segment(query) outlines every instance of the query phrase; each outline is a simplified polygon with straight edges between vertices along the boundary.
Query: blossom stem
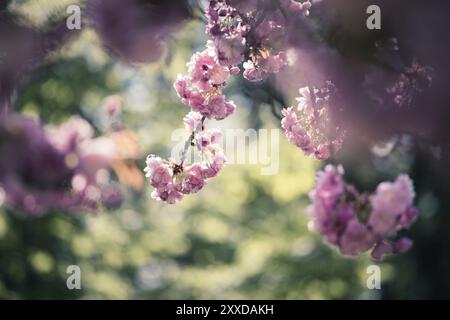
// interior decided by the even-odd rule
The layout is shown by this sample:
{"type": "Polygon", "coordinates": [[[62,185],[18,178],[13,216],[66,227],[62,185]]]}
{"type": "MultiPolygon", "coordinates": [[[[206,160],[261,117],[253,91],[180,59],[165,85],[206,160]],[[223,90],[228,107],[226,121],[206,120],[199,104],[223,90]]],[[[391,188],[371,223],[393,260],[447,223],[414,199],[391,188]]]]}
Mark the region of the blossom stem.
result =
{"type": "Polygon", "coordinates": [[[193,141],[194,143],[195,136],[197,133],[203,130],[204,130],[204,122],[206,118],[207,117],[203,116],[200,121],[191,133],[189,137],[186,141],[182,152],[181,155],[180,165],[184,165],[183,164],[186,158],[187,152],[192,145],[193,141]]]}

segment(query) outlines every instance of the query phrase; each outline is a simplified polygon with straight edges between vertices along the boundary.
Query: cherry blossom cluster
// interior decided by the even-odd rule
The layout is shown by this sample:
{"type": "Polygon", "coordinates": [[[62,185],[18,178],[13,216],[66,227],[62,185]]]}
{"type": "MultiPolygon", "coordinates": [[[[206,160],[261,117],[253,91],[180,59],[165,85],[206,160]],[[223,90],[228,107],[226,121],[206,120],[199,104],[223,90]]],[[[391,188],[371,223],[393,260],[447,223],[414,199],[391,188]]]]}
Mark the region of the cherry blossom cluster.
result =
{"type": "Polygon", "coordinates": [[[311,205],[307,208],[306,213],[311,219],[310,228],[322,235],[327,243],[336,246],[342,255],[356,256],[370,250],[373,258],[378,260],[387,254],[403,253],[412,246],[412,240],[402,237],[396,240],[391,240],[400,230],[408,228],[418,217],[418,210],[413,204],[415,194],[412,180],[406,175],[399,175],[394,182],[384,182],[380,183],[373,194],[369,195],[360,193],[352,186],[346,183],[343,178],[343,168],[339,166],[327,165],[324,170],[319,172],[315,188],[310,193],[311,205]]]}
{"type": "Polygon", "coordinates": [[[312,155],[319,160],[325,160],[341,148],[345,135],[345,131],[331,122],[330,111],[333,106],[333,97],[336,92],[335,88],[329,81],[326,86],[320,89],[308,87],[301,88],[299,92],[301,96],[297,98],[298,104],[296,108],[292,106],[282,110],[283,117],[281,123],[289,142],[301,149],[307,155],[312,155]]]}
{"type": "Polygon", "coordinates": [[[213,39],[213,43],[218,54],[218,60],[220,64],[226,66],[239,64],[243,62],[244,72],[243,77],[250,81],[261,81],[269,75],[279,72],[287,63],[286,47],[287,39],[287,29],[295,17],[302,15],[309,15],[310,1],[300,2],[289,0],[211,0],[207,12],[208,21],[207,32],[213,39]]]}
{"type": "Polygon", "coordinates": [[[73,117],[58,127],[51,128],[47,127],[42,128],[35,120],[18,114],[12,114],[0,120],[0,147],[2,154],[0,161],[0,191],[4,196],[4,205],[30,215],[41,215],[54,209],[72,212],[82,209],[95,209],[101,202],[108,207],[115,207],[121,203],[122,197],[119,189],[109,181],[110,166],[116,157],[115,145],[106,137],[94,138],[94,130],[88,122],[78,117],[73,117]]]}
{"type": "Polygon", "coordinates": [[[222,89],[225,85],[231,74],[235,74],[239,72],[239,68],[223,66],[219,63],[216,50],[212,46],[208,46],[205,50],[199,53],[195,53],[188,64],[188,75],[178,75],[174,85],[175,89],[183,104],[187,105],[193,110],[210,119],[222,120],[234,112],[236,108],[235,104],[231,101],[226,101],[225,96],[222,92],[222,89]]]}
{"type": "Polygon", "coordinates": [[[190,107],[191,111],[183,118],[186,130],[191,133],[178,163],[171,159],[166,160],[152,154],[147,157],[145,172],[153,189],[152,198],[168,203],[173,204],[182,199],[184,195],[195,193],[201,190],[208,179],[216,176],[225,164],[225,158],[218,144],[221,134],[219,130],[205,130],[205,124],[209,119],[221,121],[236,111],[236,106],[233,101],[227,101],[222,90],[231,76],[240,72],[239,67],[231,65],[224,65],[220,62],[218,54],[213,44],[209,41],[204,51],[195,53],[187,64],[188,71],[187,75],[178,75],[174,87],[182,103],[190,107]],[[202,163],[186,163],[186,154],[189,148],[195,145],[202,156],[202,163]]]}
{"type": "Polygon", "coordinates": [[[217,176],[219,172],[225,164],[225,158],[218,144],[221,138],[221,133],[217,130],[204,130],[206,118],[199,113],[191,111],[184,119],[186,129],[192,132],[192,133],[183,152],[182,158],[180,163],[170,160],[163,159],[152,154],[147,157],[145,171],[150,183],[154,189],[152,193],[152,198],[171,204],[173,204],[182,199],[184,195],[196,193],[202,189],[208,179],[217,176]],[[185,164],[185,153],[189,146],[197,146],[198,150],[202,152],[202,163],[185,164]]]}

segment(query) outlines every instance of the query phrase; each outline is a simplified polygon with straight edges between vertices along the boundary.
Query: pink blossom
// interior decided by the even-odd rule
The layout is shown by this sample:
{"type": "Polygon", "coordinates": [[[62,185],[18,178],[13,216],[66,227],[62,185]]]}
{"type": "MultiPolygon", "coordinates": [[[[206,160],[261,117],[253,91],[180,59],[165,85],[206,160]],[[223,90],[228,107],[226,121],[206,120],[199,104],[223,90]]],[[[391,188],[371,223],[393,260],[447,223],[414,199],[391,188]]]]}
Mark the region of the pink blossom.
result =
{"type": "Polygon", "coordinates": [[[206,98],[200,93],[195,91],[191,91],[188,96],[187,103],[192,109],[193,111],[197,111],[206,116],[208,112],[208,108],[206,104],[206,98]]]}
{"type": "Polygon", "coordinates": [[[232,75],[236,75],[240,73],[240,68],[236,66],[234,66],[230,68],[230,74],[232,75]]]}
{"type": "Polygon", "coordinates": [[[215,50],[212,48],[208,48],[203,51],[199,53],[195,53],[188,64],[188,72],[191,78],[192,83],[200,90],[206,91],[211,89],[214,85],[218,86],[223,84],[229,78],[230,74],[228,68],[220,65],[217,59],[215,50]]]}
{"type": "Polygon", "coordinates": [[[225,104],[225,113],[226,117],[227,117],[235,112],[236,108],[236,104],[232,101],[227,101],[225,104]]]}
{"type": "Polygon", "coordinates": [[[170,169],[165,166],[161,166],[152,171],[151,176],[151,178],[150,176],[152,186],[156,188],[161,188],[166,186],[170,183],[172,179],[172,175],[170,171],[170,169]]]}
{"type": "Polygon", "coordinates": [[[188,77],[183,75],[179,74],[174,84],[174,87],[179,97],[182,98],[182,102],[186,104],[187,104],[189,96],[190,96],[188,88],[188,77]]]}
{"type": "Polygon", "coordinates": [[[263,74],[261,70],[257,68],[256,67],[251,61],[248,61],[243,64],[244,70],[243,74],[244,78],[250,81],[261,81],[263,78],[263,74]]]}
{"type": "Polygon", "coordinates": [[[202,167],[199,165],[195,165],[191,167],[188,169],[186,176],[182,185],[182,192],[186,194],[193,193],[195,193],[199,191],[203,188],[204,184],[204,180],[202,176],[202,167]]]}
{"type": "Polygon", "coordinates": [[[203,131],[199,133],[196,139],[196,143],[199,150],[203,150],[203,151],[207,150],[209,146],[213,144],[217,144],[220,140],[222,136],[221,131],[217,129],[213,129],[211,130],[203,131]]]}
{"type": "Polygon", "coordinates": [[[162,188],[157,188],[153,191],[151,195],[153,199],[165,202],[169,204],[173,204],[177,202],[182,199],[183,195],[180,191],[177,190],[176,186],[172,184],[168,184],[166,187],[162,188]]]}
{"type": "Polygon", "coordinates": [[[160,158],[153,155],[149,155],[146,162],[147,166],[144,171],[146,172],[146,177],[150,179],[151,185],[155,188],[162,188],[167,186],[172,180],[172,173],[169,166],[160,158]]]}
{"type": "Polygon", "coordinates": [[[372,258],[376,260],[380,260],[383,256],[387,254],[391,254],[394,252],[392,244],[389,243],[385,241],[380,241],[380,242],[376,244],[371,253],[372,258]]]}
{"type": "Polygon", "coordinates": [[[343,172],[342,166],[336,167],[331,165],[327,165],[323,171],[319,171],[317,175],[316,186],[310,193],[310,199],[315,203],[319,203],[327,210],[331,210],[339,197],[343,194],[344,190],[344,183],[342,178],[343,172]]]}
{"type": "Polygon", "coordinates": [[[402,228],[409,228],[417,219],[419,214],[419,210],[416,208],[412,206],[411,206],[403,212],[400,216],[399,225],[401,225],[402,228]]]}
{"type": "Polygon", "coordinates": [[[156,156],[152,154],[151,154],[147,156],[146,161],[146,167],[144,170],[146,173],[146,177],[150,177],[152,171],[163,165],[163,160],[159,157],[156,156]]]}
{"type": "Polygon", "coordinates": [[[314,155],[317,160],[325,160],[329,158],[330,156],[330,150],[328,145],[324,144],[319,144],[316,148],[314,152],[314,155]]]}
{"type": "Polygon", "coordinates": [[[383,190],[388,186],[395,189],[392,185],[401,185],[401,192],[414,196],[414,191],[409,183],[410,179],[405,175],[401,175],[392,183],[383,182],[378,187],[374,196],[368,196],[360,193],[352,186],[347,184],[343,179],[344,172],[342,168],[328,165],[318,175],[315,188],[310,193],[311,204],[306,211],[307,216],[310,217],[312,230],[321,234],[327,243],[337,246],[342,254],[355,256],[372,249],[372,257],[379,260],[383,255],[401,253],[406,251],[412,246],[412,242],[406,238],[402,238],[396,241],[386,240],[395,236],[396,232],[408,226],[417,218],[418,210],[412,206],[413,198],[409,198],[408,207],[398,215],[386,214],[371,206],[372,199],[377,196],[379,190],[383,190]]]}
{"type": "Polygon", "coordinates": [[[403,253],[407,251],[411,248],[413,244],[412,240],[406,237],[402,237],[394,243],[394,253],[403,253]]]}
{"type": "Polygon", "coordinates": [[[287,57],[285,53],[283,52],[279,52],[278,54],[274,55],[270,55],[265,59],[259,59],[260,63],[263,68],[264,72],[269,73],[276,73],[280,72],[283,67],[287,65],[287,57]]]}
{"type": "Polygon", "coordinates": [[[401,175],[393,182],[384,182],[378,185],[376,192],[370,199],[371,204],[373,211],[368,222],[373,229],[375,233],[384,236],[393,233],[397,228],[402,215],[404,216],[403,223],[408,226],[408,213],[405,212],[410,209],[415,195],[411,179],[405,175],[401,175]]]}
{"type": "Polygon", "coordinates": [[[376,192],[371,198],[371,204],[375,212],[376,211],[383,212],[388,212],[394,215],[398,215],[404,212],[412,204],[415,194],[411,179],[406,175],[401,175],[393,182],[384,182],[378,185],[376,192]]]}
{"type": "Polygon", "coordinates": [[[211,162],[206,164],[202,171],[202,175],[205,179],[207,178],[211,178],[217,176],[220,171],[223,167],[225,163],[225,157],[220,153],[218,153],[213,156],[213,158],[211,162]]]}
{"type": "Polygon", "coordinates": [[[295,111],[293,107],[282,110],[282,115],[284,116],[281,122],[282,126],[285,131],[285,134],[289,142],[302,149],[305,153],[309,154],[313,151],[310,143],[310,139],[306,131],[301,127],[295,111]]]}
{"type": "Polygon", "coordinates": [[[303,112],[308,116],[313,116],[314,112],[313,103],[314,103],[311,95],[309,87],[304,87],[299,89],[300,97],[296,98],[298,102],[298,110],[303,112]]]}
{"type": "Polygon", "coordinates": [[[209,100],[204,112],[208,113],[209,117],[211,117],[219,120],[225,118],[226,116],[225,97],[223,94],[216,94],[209,100]]]}
{"type": "Polygon", "coordinates": [[[184,124],[187,131],[194,131],[197,126],[201,123],[202,115],[198,112],[191,111],[183,118],[184,124]]]}
{"type": "Polygon", "coordinates": [[[292,131],[292,127],[297,124],[298,121],[297,116],[292,106],[291,108],[284,109],[282,110],[283,118],[281,121],[282,127],[287,131],[292,131]]]}
{"type": "Polygon", "coordinates": [[[340,252],[345,255],[355,256],[359,255],[373,247],[375,240],[373,235],[367,230],[367,226],[359,222],[357,218],[353,217],[349,222],[348,220],[345,230],[341,236],[339,244],[340,252]]]}
{"type": "Polygon", "coordinates": [[[383,236],[385,236],[392,233],[396,230],[399,214],[395,214],[391,212],[385,211],[378,211],[374,210],[370,216],[369,220],[369,224],[376,234],[383,236]]]}
{"type": "Polygon", "coordinates": [[[413,245],[412,241],[409,238],[403,237],[392,243],[384,240],[376,244],[371,253],[372,258],[376,260],[381,260],[384,255],[393,254],[399,254],[407,252],[413,245]]]}

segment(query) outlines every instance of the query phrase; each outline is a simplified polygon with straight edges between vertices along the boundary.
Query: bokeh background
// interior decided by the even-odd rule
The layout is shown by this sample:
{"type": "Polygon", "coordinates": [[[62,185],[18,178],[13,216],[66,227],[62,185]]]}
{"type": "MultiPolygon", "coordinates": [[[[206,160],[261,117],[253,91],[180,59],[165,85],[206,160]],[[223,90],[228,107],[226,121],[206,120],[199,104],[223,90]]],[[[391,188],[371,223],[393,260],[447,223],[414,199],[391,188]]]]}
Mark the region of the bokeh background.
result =
{"type": "MultiPolygon", "coordinates": [[[[419,220],[408,232],[415,243],[411,251],[403,255],[389,258],[379,263],[382,273],[382,290],[368,290],[366,268],[375,263],[366,256],[351,259],[342,257],[334,250],[323,244],[320,237],[308,231],[304,210],[308,203],[308,192],[313,188],[315,172],[324,164],[305,157],[294,147],[289,145],[280,131],[280,170],[275,176],[262,176],[258,165],[229,165],[197,195],[189,196],[176,205],[165,205],[150,199],[151,188],[147,185],[140,190],[124,188],[123,205],[118,209],[76,213],[52,212],[40,218],[31,218],[0,205],[0,298],[15,299],[351,299],[450,298],[450,223],[448,190],[436,187],[436,177],[429,172],[430,161],[407,135],[398,137],[398,147],[384,156],[375,156],[372,149],[343,150],[337,161],[345,163],[348,180],[364,189],[371,190],[381,181],[394,178],[399,172],[407,172],[413,177],[417,190],[417,203],[422,212],[419,220]],[[82,290],[68,290],[66,286],[66,267],[77,264],[81,268],[82,290]]],[[[145,154],[152,153],[168,156],[174,143],[171,139],[172,130],[182,127],[182,118],[188,110],[179,101],[172,87],[176,75],[185,71],[185,64],[193,53],[202,48],[206,40],[203,22],[197,17],[187,22],[170,36],[164,56],[150,63],[129,64],[111,55],[101,44],[97,35],[91,28],[83,26],[81,34],[48,56],[43,64],[21,81],[15,104],[16,110],[47,123],[59,124],[74,114],[82,115],[100,131],[105,119],[100,107],[104,98],[110,95],[120,95],[124,102],[121,120],[126,127],[137,135],[142,156],[138,163],[140,169],[144,168],[145,154]]],[[[269,106],[249,98],[240,78],[229,85],[228,93],[237,102],[238,110],[222,127],[257,128],[279,128],[269,106]]],[[[8,8],[37,27],[64,13],[60,8],[78,1],[11,1],[8,8]]]]}

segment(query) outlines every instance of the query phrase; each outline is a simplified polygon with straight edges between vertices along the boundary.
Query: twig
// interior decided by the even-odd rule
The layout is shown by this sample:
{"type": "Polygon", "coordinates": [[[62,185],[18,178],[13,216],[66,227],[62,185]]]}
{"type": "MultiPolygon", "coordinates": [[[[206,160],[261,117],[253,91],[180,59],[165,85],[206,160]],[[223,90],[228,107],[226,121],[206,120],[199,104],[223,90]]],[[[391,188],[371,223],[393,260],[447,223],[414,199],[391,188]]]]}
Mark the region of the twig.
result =
{"type": "Polygon", "coordinates": [[[186,141],[183,150],[181,154],[181,160],[180,165],[184,165],[183,164],[186,158],[187,152],[192,145],[192,144],[194,141],[196,134],[200,131],[204,130],[204,122],[206,118],[204,115],[201,119],[201,120],[194,129],[187,140],[186,141]]]}

